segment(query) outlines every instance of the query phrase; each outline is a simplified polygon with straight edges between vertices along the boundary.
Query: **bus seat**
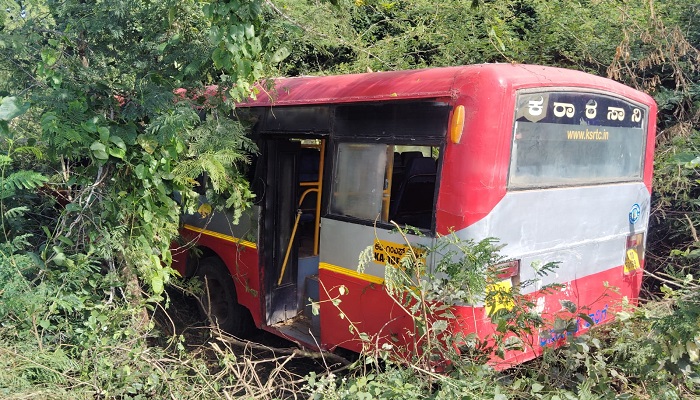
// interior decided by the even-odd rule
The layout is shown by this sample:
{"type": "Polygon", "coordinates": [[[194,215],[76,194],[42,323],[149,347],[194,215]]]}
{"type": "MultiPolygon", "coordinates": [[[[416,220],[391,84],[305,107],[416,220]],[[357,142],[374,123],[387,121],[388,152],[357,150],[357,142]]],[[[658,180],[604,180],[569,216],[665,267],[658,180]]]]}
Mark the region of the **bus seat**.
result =
{"type": "Polygon", "coordinates": [[[407,224],[423,228],[430,228],[432,214],[436,177],[436,168],[435,161],[430,157],[421,157],[410,160],[410,164],[406,168],[405,177],[398,190],[396,197],[390,207],[390,219],[400,224],[407,224]]]}
{"type": "Polygon", "coordinates": [[[420,151],[406,151],[402,153],[401,154],[402,162],[405,167],[408,167],[412,160],[416,158],[423,158],[424,156],[422,152],[420,151]]]}
{"type": "Polygon", "coordinates": [[[299,182],[314,182],[318,181],[319,175],[319,171],[320,151],[315,148],[302,148],[299,159],[299,182]]]}
{"type": "Polygon", "coordinates": [[[395,173],[398,171],[403,172],[404,164],[400,153],[394,151],[393,156],[393,173],[395,173]]]}
{"type": "Polygon", "coordinates": [[[393,199],[398,192],[399,185],[403,180],[405,171],[405,167],[400,153],[394,151],[393,161],[391,187],[391,198],[393,199]]]}

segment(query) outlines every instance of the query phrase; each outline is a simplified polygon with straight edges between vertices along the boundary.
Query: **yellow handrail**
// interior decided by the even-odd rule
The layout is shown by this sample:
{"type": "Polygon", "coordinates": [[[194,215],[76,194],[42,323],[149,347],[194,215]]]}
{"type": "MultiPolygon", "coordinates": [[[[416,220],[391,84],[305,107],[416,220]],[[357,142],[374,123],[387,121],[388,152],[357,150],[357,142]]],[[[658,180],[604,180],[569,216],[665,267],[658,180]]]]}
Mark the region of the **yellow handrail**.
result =
{"type": "Polygon", "coordinates": [[[310,188],[303,192],[301,196],[299,201],[298,205],[300,208],[303,202],[303,201],[308,193],[315,192],[319,192],[319,189],[317,188],[310,188]]]}
{"type": "Polygon", "coordinates": [[[278,286],[281,285],[285,271],[286,271],[286,267],[288,260],[292,247],[299,222],[301,214],[301,210],[297,210],[297,213],[293,229],[288,245],[282,267],[281,272],[277,284],[278,286]]]}

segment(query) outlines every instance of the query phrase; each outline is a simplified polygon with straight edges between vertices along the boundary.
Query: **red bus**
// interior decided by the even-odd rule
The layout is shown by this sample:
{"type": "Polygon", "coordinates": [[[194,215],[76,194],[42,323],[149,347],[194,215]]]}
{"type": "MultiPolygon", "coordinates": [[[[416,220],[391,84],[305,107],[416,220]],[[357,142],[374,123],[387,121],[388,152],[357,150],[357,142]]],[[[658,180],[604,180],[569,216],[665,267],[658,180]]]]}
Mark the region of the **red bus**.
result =
{"type": "MultiPolygon", "coordinates": [[[[386,268],[404,248],[404,240],[389,222],[417,227],[422,235],[408,235],[412,242],[429,245],[441,235],[453,233],[462,239],[498,238],[505,246],[501,252],[518,264],[505,284],[534,279],[536,263],[559,262],[558,270],[539,281],[543,285],[559,282],[564,289],[548,295],[538,295],[539,286],[531,288],[538,314],[547,315],[561,309],[560,299],[570,300],[586,311],[596,324],[611,320],[616,305],[625,297],[634,304],[640,290],[650,207],[656,105],[648,95],[607,79],[572,70],[520,64],[489,64],[481,65],[317,77],[281,78],[254,100],[239,105],[236,112],[255,122],[252,131],[261,150],[249,177],[258,201],[235,225],[223,214],[183,217],[182,235],[196,244],[198,257],[178,257],[173,265],[185,276],[200,275],[209,281],[210,308],[222,328],[238,335],[253,325],[310,347],[330,350],[339,347],[359,352],[363,345],[348,324],[351,320],[360,331],[378,338],[378,343],[402,344],[412,329],[412,320],[389,297],[383,285],[386,268]],[[357,269],[359,253],[376,244],[372,262],[361,274],[357,269]],[[329,300],[338,296],[341,287],[348,289],[342,299],[343,318],[329,300]],[[320,314],[310,314],[309,299],[320,302],[320,314]]],[[[483,304],[454,306],[460,331],[484,335],[493,330],[483,304]]],[[[536,357],[544,346],[562,339],[555,333],[533,335],[528,350],[508,353],[505,363],[512,364],[536,357]]],[[[579,333],[589,326],[581,319],[579,333]]]]}

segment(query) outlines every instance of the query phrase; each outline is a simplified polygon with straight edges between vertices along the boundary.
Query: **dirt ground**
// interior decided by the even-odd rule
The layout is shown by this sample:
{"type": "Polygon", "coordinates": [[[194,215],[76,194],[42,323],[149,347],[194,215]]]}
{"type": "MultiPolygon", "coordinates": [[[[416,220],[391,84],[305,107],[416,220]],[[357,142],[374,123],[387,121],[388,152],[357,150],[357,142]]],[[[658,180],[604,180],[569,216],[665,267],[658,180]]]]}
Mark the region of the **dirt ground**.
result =
{"type": "Polygon", "coordinates": [[[188,351],[204,356],[209,360],[210,370],[217,371],[221,369],[219,358],[226,352],[232,352],[250,370],[246,372],[254,380],[265,382],[272,377],[285,379],[289,382],[303,384],[303,377],[313,370],[320,374],[340,367],[336,360],[315,354],[311,357],[304,355],[305,351],[296,344],[262,330],[256,330],[247,338],[234,338],[211,329],[200,315],[196,300],[176,289],[170,289],[168,293],[170,301],[166,311],[162,309],[155,316],[156,323],[164,338],[180,335],[184,336],[184,343],[188,351]]]}

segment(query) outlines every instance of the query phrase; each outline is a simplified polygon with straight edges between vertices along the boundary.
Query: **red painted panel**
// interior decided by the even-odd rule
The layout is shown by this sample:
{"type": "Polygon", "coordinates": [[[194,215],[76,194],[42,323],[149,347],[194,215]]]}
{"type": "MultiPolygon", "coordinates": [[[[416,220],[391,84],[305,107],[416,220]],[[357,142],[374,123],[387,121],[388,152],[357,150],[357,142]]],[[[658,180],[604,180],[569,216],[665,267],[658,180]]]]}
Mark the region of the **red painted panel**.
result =
{"type": "MultiPolygon", "coordinates": [[[[531,87],[571,86],[593,88],[612,91],[637,101],[647,103],[650,98],[628,87],[616,82],[577,71],[551,67],[520,64],[482,64],[464,66],[355,74],[315,77],[280,78],[272,80],[272,88],[266,88],[262,84],[256,99],[251,99],[238,105],[242,107],[299,105],[308,104],[326,104],[379,100],[397,100],[417,98],[435,98],[448,96],[455,98],[466,95],[488,97],[494,87],[506,84],[515,89],[531,87]],[[475,82],[484,82],[483,89],[480,93],[470,87],[475,82]]],[[[498,104],[488,103],[487,106],[499,108],[498,104]]]]}
{"type": "MultiPolygon", "coordinates": [[[[373,345],[391,344],[396,346],[407,345],[411,349],[414,337],[411,320],[399,306],[390,298],[381,285],[376,285],[353,277],[322,269],[320,273],[321,287],[321,336],[323,347],[329,349],[339,346],[355,351],[363,350],[357,332],[367,333],[375,341],[373,345]],[[347,288],[347,293],[341,296],[338,289],[342,285],[347,288]],[[337,307],[330,301],[337,298],[341,300],[337,307]]],[[[587,313],[596,324],[610,321],[621,308],[622,298],[627,297],[632,305],[636,304],[642,278],[641,270],[634,274],[624,275],[622,265],[603,272],[573,281],[562,290],[543,297],[541,314],[546,320],[553,321],[555,317],[568,318],[573,316],[563,309],[559,300],[572,300],[579,308],[578,313],[587,313]],[[609,283],[609,288],[604,287],[604,282],[609,283]]],[[[541,354],[545,346],[561,345],[567,336],[545,331],[524,339],[526,351],[513,351],[506,353],[505,359],[493,358],[491,364],[499,370],[534,358],[541,354]]],[[[483,307],[454,307],[453,312],[457,316],[452,325],[453,333],[461,332],[466,335],[475,333],[481,338],[486,338],[495,331],[483,307]]],[[[578,318],[578,330],[575,334],[581,334],[590,328],[584,320],[578,318]]],[[[534,300],[539,294],[533,293],[534,300]]]]}
{"type": "MultiPolygon", "coordinates": [[[[260,277],[258,262],[258,251],[253,248],[237,244],[233,242],[212,236],[182,229],[181,233],[186,240],[196,240],[197,246],[210,248],[226,265],[234,280],[238,302],[249,309],[257,327],[261,326],[263,322],[260,277]]],[[[178,268],[185,264],[178,261],[178,268]]]]}
{"type": "Polygon", "coordinates": [[[444,235],[465,228],[485,217],[505,195],[510,156],[510,146],[511,136],[508,131],[512,125],[513,114],[504,110],[514,110],[514,97],[508,84],[495,77],[479,76],[479,80],[464,83],[459,93],[469,93],[455,101],[465,106],[464,132],[459,145],[448,141],[444,154],[436,212],[437,233],[444,235]]]}
{"type": "MultiPolygon", "coordinates": [[[[569,300],[575,303],[579,308],[576,314],[585,313],[597,324],[608,322],[614,319],[615,313],[621,311],[623,298],[626,297],[631,305],[637,305],[642,279],[641,269],[636,273],[628,275],[623,275],[623,267],[619,266],[603,272],[572,281],[561,291],[544,296],[543,309],[541,314],[544,319],[551,322],[558,316],[563,319],[576,318],[562,307],[560,300],[569,300]],[[607,289],[604,285],[606,281],[609,285],[607,289]]],[[[521,338],[525,344],[525,351],[510,351],[505,354],[505,359],[493,358],[490,363],[497,369],[503,369],[533,359],[543,353],[544,347],[562,345],[566,339],[566,334],[557,334],[548,330],[539,333],[535,336],[521,338]]],[[[455,307],[456,322],[462,322],[462,327],[455,324],[453,328],[454,332],[461,332],[465,334],[477,333],[479,337],[484,338],[494,333],[493,326],[484,311],[483,307],[476,308],[468,307],[455,307]]],[[[583,319],[577,318],[578,323],[577,330],[573,335],[579,335],[590,329],[590,325],[583,319]]],[[[537,300],[538,294],[534,293],[532,298],[537,300]]]]}
{"type": "Polygon", "coordinates": [[[412,321],[399,305],[390,298],[384,289],[383,285],[374,284],[354,277],[334,272],[324,269],[319,269],[320,295],[321,339],[323,348],[332,349],[337,346],[358,352],[362,351],[362,343],[359,339],[358,332],[370,334],[374,342],[380,346],[385,343],[409,343],[413,329],[412,321]],[[345,295],[340,294],[341,285],[348,289],[345,295]],[[333,303],[332,299],[339,299],[340,303],[336,307],[333,303]]]}
{"type": "Polygon", "coordinates": [[[457,94],[455,105],[464,105],[466,113],[463,136],[459,145],[447,141],[436,212],[437,232],[442,235],[468,227],[486,216],[505,195],[509,170],[516,91],[522,89],[556,87],[571,87],[607,91],[650,106],[649,114],[647,147],[645,158],[644,183],[651,192],[651,182],[657,106],[651,97],[614,81],[576,71],[537,66],[517,65],[474,66],[485,68],[477,74],[473,73],[472,67],[465,67],[462,76],[454,81],[453,92],[457,94]]]}
{"type": "Polygon", "coordinates": [[[651,194],[652,188],[652,180],[656,134],[657,107],[656,103],[652,101],[650,107],[648,123],[648,130],[646,147],[646,154],[644,162],[644,177],[643,177],[645,185],[651,194]]]}

